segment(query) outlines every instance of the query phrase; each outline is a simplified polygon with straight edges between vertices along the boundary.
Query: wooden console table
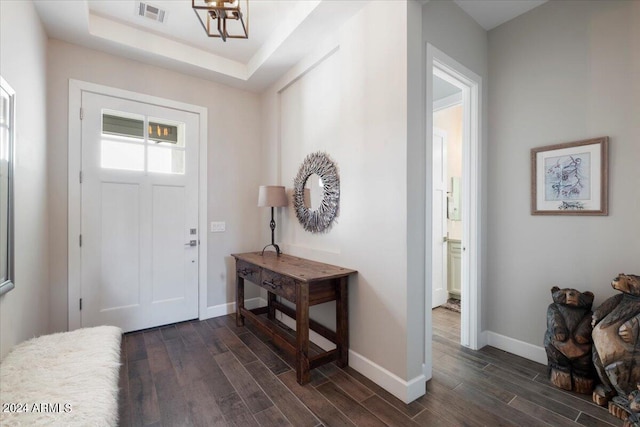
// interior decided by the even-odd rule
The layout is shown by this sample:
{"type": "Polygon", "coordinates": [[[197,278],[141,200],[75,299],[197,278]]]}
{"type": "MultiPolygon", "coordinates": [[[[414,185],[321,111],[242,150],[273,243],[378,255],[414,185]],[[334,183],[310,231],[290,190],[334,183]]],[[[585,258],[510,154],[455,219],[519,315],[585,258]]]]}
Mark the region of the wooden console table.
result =
{"type": "Polygon", "coordinates": [[[231,254],[236,260],[236,289],[237,303],[236,320],[238,326],[243,326],[245,318],[249,319],[262,331],[271,337],[274,343],[295,357],[297,378],[298,383],[304,384],[310,381],[309,370],[335,360],[340,367],[348,366],[348,277],[357,271],[282,254],[278,257],[274,252],[256,253],[231,254]],[[336,300],[336,332],[331,330],[309,318],[309,306],[336,300]],[[268,294],[268,306],[249,310],[244,307],[244,283],[245,279],[267,290],[268,294]],[[310,329],[336,344],[336,349],[313,356],[309,356],[309,333],[310,329]],[[296,320],[296,337],[295,341],[274,323],[276,309],[296,320]],[[277,301],[277,295],[296,304],[295,310],[277,301]]]}

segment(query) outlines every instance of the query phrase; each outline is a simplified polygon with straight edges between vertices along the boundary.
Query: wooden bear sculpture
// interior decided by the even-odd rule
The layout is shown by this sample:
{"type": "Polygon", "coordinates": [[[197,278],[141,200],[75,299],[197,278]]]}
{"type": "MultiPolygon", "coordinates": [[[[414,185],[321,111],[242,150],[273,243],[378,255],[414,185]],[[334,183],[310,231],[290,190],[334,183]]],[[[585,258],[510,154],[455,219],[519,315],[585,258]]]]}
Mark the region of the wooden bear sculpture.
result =
{"type": "Polygon", "coordinates": [[[638,389],[631,392],[631,393],[628,397],[628,403],[626,408],[628,415],[625,422],[624,421],[623,427],[640,427],[640,384],[637,384],[638,389]]]}
{"type": "Polygon", "coordinates": [[[594,311],[592,324],[593,328],[593,362],[602,383],[596,387],[593,393],[593,401],[602,406],[609,404],[609,413],[620,418],[625,418],[627,414],[623,407],[628,401],[628,397],[640,381],[640,276],[621,274],[611,282],[612,287],[622,293],[608,299],[594,311]]]}
{"type": "Polygon", "coordinates": [[[575,391],[579,393],[588,394],[592,392],[596,375],[592,366],[591,311],[594,295],[590,292],[580,292],[574,289],[551,288],[553,303],[549,305],[547,313],[547,329],[544,340],[544,344],[548,359],[550,380],[553,384],[562,389],[575,391]]]}

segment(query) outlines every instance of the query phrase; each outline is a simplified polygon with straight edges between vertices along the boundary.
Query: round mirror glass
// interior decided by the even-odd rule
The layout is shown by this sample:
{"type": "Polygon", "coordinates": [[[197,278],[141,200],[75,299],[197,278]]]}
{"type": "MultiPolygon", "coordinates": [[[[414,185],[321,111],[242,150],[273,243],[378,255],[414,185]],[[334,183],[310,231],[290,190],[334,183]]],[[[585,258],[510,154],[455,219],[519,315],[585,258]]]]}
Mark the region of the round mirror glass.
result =
{"type": "Polygon", "coordinates": [[[305,184],[304,195],[304,203],[306,208],[313,210],[317,210],[321,205],[324,194],[324,187],[322,179],[320,176],[314,173],[309,176],[305,184]]]}

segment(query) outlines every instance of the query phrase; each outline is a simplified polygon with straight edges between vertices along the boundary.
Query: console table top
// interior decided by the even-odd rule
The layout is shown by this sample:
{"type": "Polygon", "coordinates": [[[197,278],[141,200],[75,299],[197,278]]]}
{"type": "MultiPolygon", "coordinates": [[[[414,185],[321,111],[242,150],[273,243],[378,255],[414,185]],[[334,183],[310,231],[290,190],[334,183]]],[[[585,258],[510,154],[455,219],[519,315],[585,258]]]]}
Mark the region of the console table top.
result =
{"type": "Polygon", "coordinates": [[[291,277],[302,282],[312,282],[342,277],[356,273],[358,271],[354,270],[284,254],[278,256],[273,252],[264,252],[263,256],[261,252],[255,252],[236,254],[231,254],[235,258],[262,267],[277,273],[291,277]]]}

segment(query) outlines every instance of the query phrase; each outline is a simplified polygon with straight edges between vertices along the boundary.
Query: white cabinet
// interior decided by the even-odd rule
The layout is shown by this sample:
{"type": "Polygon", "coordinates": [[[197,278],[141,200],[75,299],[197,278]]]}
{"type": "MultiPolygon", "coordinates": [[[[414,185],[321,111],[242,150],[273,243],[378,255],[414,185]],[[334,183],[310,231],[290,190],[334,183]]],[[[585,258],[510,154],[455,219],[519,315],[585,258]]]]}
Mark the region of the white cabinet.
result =
{"type": "Polygon", "coordinates": [[[448,273],[447,288],[450,297],[460,299],[461,295],[461,240],[449,240],[448,249],[448,273]]]}

